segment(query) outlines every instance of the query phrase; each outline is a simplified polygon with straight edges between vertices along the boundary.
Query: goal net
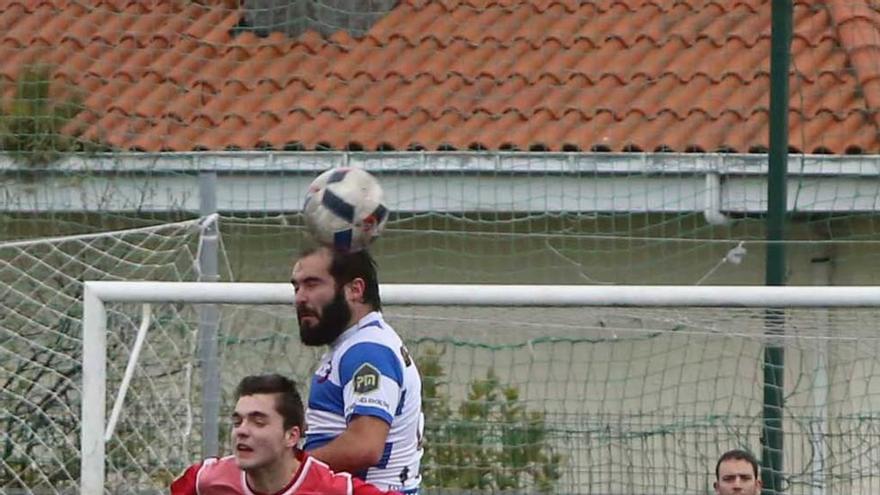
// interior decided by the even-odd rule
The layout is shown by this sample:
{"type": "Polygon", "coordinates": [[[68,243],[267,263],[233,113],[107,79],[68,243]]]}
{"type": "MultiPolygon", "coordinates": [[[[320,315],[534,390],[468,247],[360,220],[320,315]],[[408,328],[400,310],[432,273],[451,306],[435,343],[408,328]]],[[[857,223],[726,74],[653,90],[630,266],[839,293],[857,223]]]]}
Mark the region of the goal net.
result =
{"type": "MultiPolygon", "coordinates": [[[[201,231],[217,218],[209,218],[113,232],[0,243],[0,451],[0,493],[9,495],[75,493],[79,482],[82,361],[82,297],[84,280],[135,280],[194,281],[199,279],[198,260],[201,231]]],[[[111,336],[107,345],[107,353],[125,355],[128,343],[111,336]]],[[[163,339],[192,351],[192,344],[184,332],[163,339]]],[[[161,335],[154,329],[151,336],[154,342],[161,335]]],[[[124,440],[134,448],[134,436],[124,440]]],[[[126,454],[138,458],[136,450],[126,454]]],[[[187,331],[187,327],[181,326],[177,330],[187,331]]]]}
{"type": "MultiPolygon", "coordinates": [[[[880,290],[864,287],[660,287],[387,285],[382,287],[386,317],[403,337],[422,371],[427,450],[423,459],[424,493],[499,493],[705,494],[712,491],[715,461],[726,449],[745,448],[761,456],[764,400],[763,357],[769,346],[784,350],[783,477],[787,493],[876,494],[880,488],[880,428],[880,376],[875,368],[880,345],[874,327],[879,316],[880,290]]],[[[231,411],[233,386],[246,374],[281,371],[305,386],[322,349],[304,348],[298,340],[292,289],[286,284],[173,284],[123,283],[87,283],[84,395],[90,407],[83,410],[83,492],[100,485],[111,493],[159,493],[189,464],[200,458],[196,382],[186,363],[193,363],[192,336],[198,324],[198,306],[204,303],[220,303],[219,348],[222,390],[221,424],[231,411]],[[108,421],[144,320],[149,321],[144,348],[138,355],[121,411],[108,433],[108,421]]],[[[221,450],[228,452],[229,428],[221,428],[221,450]]]]}

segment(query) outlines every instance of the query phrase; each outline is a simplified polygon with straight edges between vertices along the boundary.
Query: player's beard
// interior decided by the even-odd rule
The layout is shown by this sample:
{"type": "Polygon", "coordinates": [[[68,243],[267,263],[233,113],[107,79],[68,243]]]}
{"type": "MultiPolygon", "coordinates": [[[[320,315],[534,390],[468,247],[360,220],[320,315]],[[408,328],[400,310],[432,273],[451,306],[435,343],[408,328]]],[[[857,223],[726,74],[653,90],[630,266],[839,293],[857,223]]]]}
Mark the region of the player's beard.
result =
{"type": "Polygon", "coordinates": [[[301,306],[296,308],[299,322],[300,338],[303,344],[309,346],[320,346],[332,344],[346,329],[352,317],[352,313],[345,298],[344,290],[338,290],[332,300],[323,307],[319,316],[301,306]],[[319,321],[314,325],[308,325],[303,323],[302,319],[304,311],[306,315],[315,317],[319,321]]]}

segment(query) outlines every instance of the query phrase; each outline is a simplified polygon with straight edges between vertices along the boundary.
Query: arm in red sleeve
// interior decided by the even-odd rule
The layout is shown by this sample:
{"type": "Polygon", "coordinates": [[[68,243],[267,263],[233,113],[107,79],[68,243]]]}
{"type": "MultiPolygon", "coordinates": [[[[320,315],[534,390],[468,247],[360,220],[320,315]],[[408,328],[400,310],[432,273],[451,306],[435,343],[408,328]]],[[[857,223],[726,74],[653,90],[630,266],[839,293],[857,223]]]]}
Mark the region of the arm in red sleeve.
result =
{"type": "Polygon", "coordinates": [[[203,463],[198,463],[191,466],[178,478],[170,485],[171,495],[197,495],[197,477],[203,463]]]}

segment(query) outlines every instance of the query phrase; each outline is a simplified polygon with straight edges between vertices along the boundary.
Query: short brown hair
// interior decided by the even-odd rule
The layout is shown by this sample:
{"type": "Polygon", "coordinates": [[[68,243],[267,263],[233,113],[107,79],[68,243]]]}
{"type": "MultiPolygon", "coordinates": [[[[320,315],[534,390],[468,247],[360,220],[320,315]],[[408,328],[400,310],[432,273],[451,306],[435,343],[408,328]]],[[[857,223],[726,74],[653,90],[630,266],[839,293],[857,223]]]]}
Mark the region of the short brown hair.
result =
{"type": "Polygon", "coordinates": [[[720,466],[722,462],[729,460],[745,460],[752,466],[755,479],[758,479],[758,463],[755,457],[750,452],[740,449],[734,449],[723,453],[716,464],[716,479],[719,479],[720,475],[720,466]]]}
{"type": "Polygon", "coordinates": [[[295,382],[279,374],[249,375],[240,381],[235,391],[235,401],[242,397],[259,394],[277,394],[276,401],[276,411],[282,416],[285,431],[295,426],[299,427],[300,431],[304,431],[304,412],[303,403],[295,382]]]}
{"type": "Polygon", "coordinates": [[[329,271],[337,286],[340,287],[358,278],[364,279],[365,284],[363,299],[365,304],[369,305],[375,311],[381,311],[381,302],[376,262],[367,250],[362,250],[354,252],[346,252],[323,246],[309,246],[300,253],[300,259],[313,255],[323,250],[329,252],[331,257],[329,271]]]}

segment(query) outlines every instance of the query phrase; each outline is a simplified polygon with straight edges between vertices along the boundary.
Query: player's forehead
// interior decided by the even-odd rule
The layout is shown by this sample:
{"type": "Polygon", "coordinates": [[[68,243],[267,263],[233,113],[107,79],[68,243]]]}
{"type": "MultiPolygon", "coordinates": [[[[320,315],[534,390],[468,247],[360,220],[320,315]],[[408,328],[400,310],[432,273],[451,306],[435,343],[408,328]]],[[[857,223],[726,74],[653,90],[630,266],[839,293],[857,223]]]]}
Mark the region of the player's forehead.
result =
{"type": "Polygon", "coordinates": [[[329,272],[331,259],[330,253],[326,249],[321,249],[309,254],[298,259],[294,265],[292,271],[292,279],[295,281],[300,281],[306,278],[311,277],[327,278],[331,276],[329,272]]]}
{"type": "Polygon", "coordinates": [[[723,461],[719,467],[719,476],[731,475],[735,475],[739,476],[746,475],[750,477],[754,476],[753,466],[745,459],[730,459],[723,461]]]}
{"type": "Polygon", "coordinates": [[[277,410],[277,394],[254,394],[241,396],[236,403],[234,410],[235,414],[243,417],[257,415],[268,417],[280,416],[277,410]]]}

